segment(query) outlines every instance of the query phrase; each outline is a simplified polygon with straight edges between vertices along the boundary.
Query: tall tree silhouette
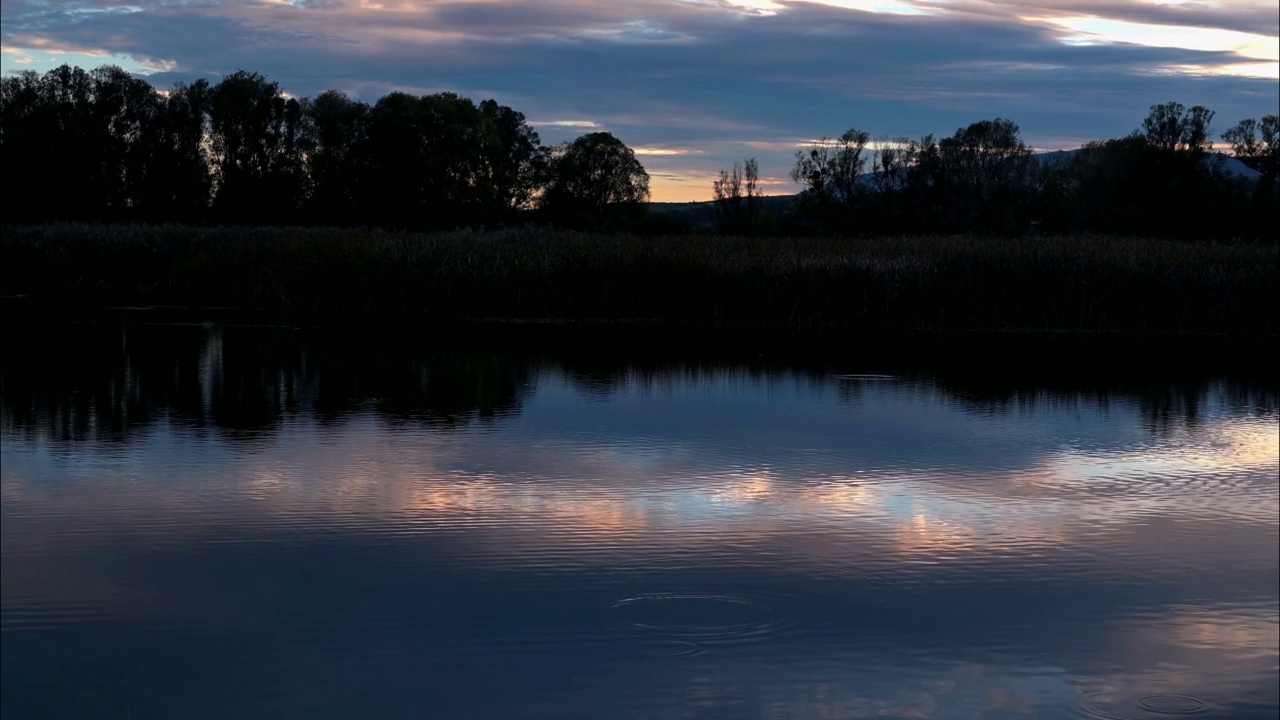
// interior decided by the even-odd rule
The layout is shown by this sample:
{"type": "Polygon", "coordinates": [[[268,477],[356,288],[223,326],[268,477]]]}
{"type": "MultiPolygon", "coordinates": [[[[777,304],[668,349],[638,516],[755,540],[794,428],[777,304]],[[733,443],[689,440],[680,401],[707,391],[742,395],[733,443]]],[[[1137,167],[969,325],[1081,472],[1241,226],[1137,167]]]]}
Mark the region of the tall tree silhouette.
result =
{"type": "Polygon", "coordinates": [[[976,229],[1006,231],[1020,230],[1025,222],[1033,164],[1030,150],[1021,139],[1019,126],[1011,120],[997,118],[975,122],[957,130],[954,135],[939,141],[938,148],[947,186],[951,217],[958,229],[976,229]]]}
{"type": "Polygon", "coordinates": [[[268,223],[292,221],[305,195],[305,180],[297,141],[303,116],[302,109],[297,100],[283,97],[278,85],[257,73],[238,69],[214,86],[209,100],[210,136],[216,173],[214,209],[220,220],[237,223],[268,223]]]}
{"type": "Polygon", "coordinates": [[[94,216],[115,220],[136,219],[149,203],[155,183],[150,176],[162,154],[163,130],[165,119],[165,104],[151,85],[116,66],[105,66],[90,71],[92,98],[84,134],[92,140],[94,175],[91,180],[96,187],[92,195],[94,216]]]}
{"type": "Polygon", "coordinates": [[[24,71],[0,78],[0,163],[6,168],[24,168],[25,182],[10,183],[7,191],[5,215],[9,221],[52,219],[69,219],[71,215],[50,197],[47,188],[53,187],[54,171],[46,156],[54,152],[60,139],[56,121],[56,111],[47,99],[43,77],[32,71],[24,71]]]}
{"type": "Polygon", "coordinates": [[[1274,235],[1274,219],[1280,211],[1280,115],[1271,114],[1257,120],[1251,118],[1243,120],[1222,134],[1222,139],[1229,143],[1236,158],[1261,174],[1254,185],[1250,206],[1244,213],[1249,234],[1260,235],[1270,232],[1274,235]]]}
{"type": "Polygon", "coordinates": [[[727,233],[750,233],[755,230],[759,220],[761,205],[761,197],[759,189],[759,166],[756,158],[748,158],[741,164],[735,163],[730,171],[721,170],[719,176],[713,183],[713,189],[717,218],[720,231],[727,233]]]}
{"type": "Polygon", "coordinates": [[[905,137],[891,138],[883,135],[874,144],[869,165],[869,186],[870,190],[869,211],[865,217],[865,225],[870,232],[903,233],[914,220],[913,213],[909,208],[908,190],[911,170],[918,163],[919,144],[905,137]]]}
{"type": "Polygon", "coordinates": [[[1188,207],[1213,206],[1226,210],[1238,201],[1238,184],[1225,175],[1219,157],[1209,155],[1212,111],[1200,106],[1188,108],[1174,101],[1152,106],[1141,127],[1126,137],[1088,143],[1069,165],[1075,221],[1087,230],[1178,236],[1214,236],[1230,224],[1204,214],[1184,212],[1188,207]]]}
{"type": "Polygon", "coordinates": [[[855,229],[858,211],[867,194],[867,189],[861,179],[868,160],[863,154],[870,139],[869,133],[852,128],[838,138],[822,138],[805,151],[798,151],[790,174],[792,179],[804,188],[798,200],[802,212],[810,216],[825,230],[850,231],[855,229]]]}
{"type": "Polygon", "coordinates": [[[95,143],[99,138],[91,128],[92,79],[84,70],[64,65],[38,76],[34,72],[3,78],[4,120],[4,162],[6,168],[22,167],[27,175],[6,202],[6,213],[15,219],[25,217],[76,220],[92,218],[98,207],[94,195],[100,184],[101,174],[95,143]]]}
{"type": "Polygon", "coordinates": [[[1188,108],[1177,102],[1171,101],[1158,105],[1151,106],[1150,112],[1143,122],[1143,134],[1149,144],[1156,150],[1163,153],[1186,152],[1198,155],[1212,149],[1212,143],[1209,139],[1211,123],[1215,113],[1204,106],[1195,106],[1188,108]]]}
{"type": "Polygon", "coordinates": [[[345,225],[357,222],[360,194],[368,180],[369,163],[367,143],[370,108],[365,104],[351,99],[342,91],[328,90],[303,105],[310,122],[306,125],[309,135],[305,142],[312,189],[308,218],[315,223],[345,225]]]}
{"type": "Polygon", "coordinates": [[[152,181],[148,199],[150,207],[146,215],[148,219],[167,221],[202,222],[206,220],[212,198],[213,180],[207,140],[209,136],[209,109],[213,88],[206,79],[198,79],[190,84],[178,83],[167,94],[164,112],[163,134],[155,165],[149,177],[152,181]]]}
{"type": "Polygon", "coordinates": [[[524,114],[489,99],[479,105],[480,112],[488,119],[490,132],[494,133],[494,143],[485,145],[495,150],[490,158],[490,172],[488,180],[492,195],[493,210],[501,218],[511,218],[518,211],[530,208],[541,185],[547,178],[549,157],[537,133],[527,123],[524,114]]]}
{"type": "Polygon", "coordinates": [[[13,200],[10,217],[127,220],[144,218],[154,184],[150,177],[158,170],[163,141],[165,116],[163,100],[149,84],[114,66],[99,67],[90,72],[64,65],[41,76],[23,72],[3,79],[3,106],[0,137],[5,162],[23,167],[27,175],[13,200]]]}
{"type": "Polygon", "coordinates": [[[404,227],[448,227],[485,222],[496,201],[492,183],[494,166],[507,155],[492,121],[470,100],[449,92],[420,97],[398,92],[381,98],[370,111],[368,130],[368,182],[361,195],[369,209],[373,209],[381,222],[404,227]]]}
{"type": "Polygon", "coordinates": [[[1263,117],[1260,121],[1252,118],[1244,119],[1223,133],[1222,137],[1231,147],[1234,156],[1249,167],[1266,176],[1274,177],[1280,173],[1280,115],[1271,114],[1263,117]]]}

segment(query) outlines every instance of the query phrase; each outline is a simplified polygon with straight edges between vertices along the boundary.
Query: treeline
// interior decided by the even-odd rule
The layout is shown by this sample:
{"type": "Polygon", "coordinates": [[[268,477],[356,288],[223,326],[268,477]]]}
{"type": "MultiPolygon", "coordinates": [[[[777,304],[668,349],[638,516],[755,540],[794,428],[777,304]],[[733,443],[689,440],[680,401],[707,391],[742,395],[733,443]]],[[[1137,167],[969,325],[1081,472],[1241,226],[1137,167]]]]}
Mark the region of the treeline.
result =
{"type": "Polygon", "coordinates": [[[478,104],[450,92],[421,96],[394,91],[370,106],[331,89],[313,98],[292,98],[261,74],[240,70],[214,84],[202,79],[163,91],[113,65],[85,71],[64,65],[42,75],[27,71],[0,80],[0,160],[21,178],[7,191],[6,218],[9,222],[86,221],[174,222],[191,224],[376,226],[427,229],[504,224],[529,213],[555,225],[598,228],[621,224],[638,215],[649,198],[648,175],[627,146],[609,133],[592,133],[560,146],[544,147],[521,113],[489,99],[478,104]]]}
{"type": "Polygon", "coordinates": [[[722,172],[714,184],[719,230],[740,233],[784,229],[841,234],[909,234],[975,232],[1009,234],[1039,231],[1061,233],[1095,232],[1184,237],[1229,238],[1276,238],[1280,204],[1280,116],[1243,120],[1221,134],[1237,160],[1258,173],[1253,180],[1227,170],[1227,157],[1212,150],[1212,110],[1171,102],[1152,107],[1141,128],[1126,137],[1092,142],[1073,152],[1032,154],[1015,122],[1000,118],[972,123],[947,137],[872,139],[869,133],[852,128],[837,139],[826,138],[797,153],[790,177],[804,188],[790,214],[769,218],[757,188],[759,167],[753,158],[722,172]]]}
{"type": "MultiPolygon", "coordinates": [[[[384,227],[423,230],[536,223],[571,228],[681,233],[696,227],[673,214],[644,219],[650,179],[632,150],[610,133],[593,133],[547,148],[520,112],[489,99],[477,104],[452,92],[421,96],[395,91],[368,105],[332,89],[312,98],[292,98],[261,74],[239,70],[213,84],[203,79],[161,90],[115,66],[84,70],[63,65],[42,75],[28,71],[0,79],[0,161],[18,177],[6,193],[6,222],[84,221],[280,226],[287,225],[384,227]]],[[[943,137],[873,139],[857,128],[798,152],[789,175],[804,189],[785,212],[771,211],[760,195],[758,163],[753,159],[722,172],[713,185],[716,231],[735,234],[824,234],[843,235],[1098,233],[1207,238],[1273,238],[1280,209],[1280,117],[1242,120],[1221,135],[1237,159],[1259,174],[1254,180],[1229,172],[1211,140],[1213,111],[1171,102],[1153,107],[1141,127],[1125,138],[1097,141],[1068,153],[1032,154],[1012,120],[978,121],[943,137]]]]}

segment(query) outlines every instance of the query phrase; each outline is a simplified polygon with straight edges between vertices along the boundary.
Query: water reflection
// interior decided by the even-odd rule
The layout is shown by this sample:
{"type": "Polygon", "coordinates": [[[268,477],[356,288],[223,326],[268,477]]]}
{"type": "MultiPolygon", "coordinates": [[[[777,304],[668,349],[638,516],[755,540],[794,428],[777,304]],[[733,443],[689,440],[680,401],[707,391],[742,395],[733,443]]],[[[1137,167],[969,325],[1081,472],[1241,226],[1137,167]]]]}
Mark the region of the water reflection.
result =
{"type": "Polygon", "coordinates": [[[517,412],[528,389],[530,365],[523,359],[494,354],[426,353],[404,354],[347,346],[307,345],[297,332],[256,328],[148,327],[88,327],[20,344],[23,351],[7,354],[0,370],[4,391],[3,419],[5,431],[72,440],[127,441],[129,430],[173,420],[193,429],[214,429],[229,439],[251,441],[272,434],[284,418],[302,412],[326,422],[337,422],[354,412],[373,409],[390,421],[449,427],[493,420],[517,412]]]}
{"type": "Polygon", "coordinates": [[[130,429],[176,421],[191,429],[212,429],[231,440],[255,441],[270,435],[285,418],[301,413],[334,424],[353,414],[372,410],[390,422],[449,428],[496,421],[520,412],[540,376],[550,374],[584,396],[604,401],[634,386],[644,393],[681,392],[708,377],[731,378],[756,389],[781,381],[834,393],[842,402],[855,405],[868,389],[892,380],[898,394],[918,384],[918,391],[950,399],[975,415],[995,417],[1047,407],[1058,414],[1083,407],[1104,411],[1114,402],[1136,403],[1144,426],[1152,432],[1171,432],[1195,424],[1208,400],[1256,417],[1274,416],[1279,396],[1271,379],[1235,378],[1230,383],[1205,372],[1166,377],[1147,370],[1100,376],[1071,371],[1054,375],[1034,367],[1002,366],[985,373],[941,374],[932,369],[890,375],[847,372],[826,362],[797,365],[793,359],[720,362],[684,358],[639,360],[608,353],[527,354],[506,346],[499,352],[457,352],[433,343],[404,346],[358,340],[319,341],[292,330],[240,327],[87,325],[10,338],[15,348],[0,364],[0,384],[4,389],[0,418],[5,432],[65,440],[127,441],[130,429]]]}
{"type": "Polygon", "coordinates": [[[1036,385],[1025,380],[863,372],[857,367],[655,362],[318,346],[295,334],[247,329],[137,328],[67,335],[59,346],[3,358],[0,592],[5,716],[186,717],[1058,717],[1274,717],[1279,692],[1277,420],[1274,388],[1209,376],[1180,384],[1036,385]]]}

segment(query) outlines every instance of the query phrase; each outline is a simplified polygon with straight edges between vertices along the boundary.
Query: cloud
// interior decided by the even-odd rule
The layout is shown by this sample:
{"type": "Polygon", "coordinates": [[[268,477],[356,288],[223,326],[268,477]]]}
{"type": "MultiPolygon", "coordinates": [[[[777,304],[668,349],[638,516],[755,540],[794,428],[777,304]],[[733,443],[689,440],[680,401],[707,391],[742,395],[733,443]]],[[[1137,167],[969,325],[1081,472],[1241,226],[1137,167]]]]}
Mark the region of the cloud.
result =
{"type": "Polygon", "coordinates": [[[296,96],[313,95],[332,86],[369,102],[394,89],[416,92],[454,91],[478,99],[492,97],[527,114],[548,142],[568,140],[585,131],[610,131],[633,147],[700,149],[695,165],[687,155],[646,155],[650,173],[708,176],[751,153],[768,175],[786,176],[796,139],[838,134],[851,127],[890,137],[948,133],[975,120],[999,116],[1017,120],[1031,146],[1122,135],[1137,127],[1151,105],[1171,100],[1212,107],[1226,123],[1275,111],[1279,101],[1275,5],[1250,1],[1230,4],[1049,0],[1006,2],[895,0],[637,0],[623,4],[579,0],[442,2],[433,0],[246,0],[189,2],[84,0],[55,4],[15,0],[0,5],[5,70],[47,69],[62,60],[47,47],[150,72],[157,86],[198,77],[214,78],[241,67],[262,72],[296,96]]]}
{"type": "Polygon", "coordinates": [[[1151,47],[1176,48],[1209,52],[1227,52],[1242,58],[1256,60],[1280,61],[1280,46],[1273,37],[1227,29],[1149,24],[1086,16],[1050,17],[1047,21],[1071,31],[1061,42],[1074,45],[1125,43],[1151,47]]]}
{"type": "Polygon", "coordinates": [[[679,148],[666,148],[658,147],[639,146],[631,148],[636,155],[645,156],[682,156],[700,154],[698,150],[679,148]]]}
{"type": "Polygon", "coordinates": [[[530,124],[535,126],[558,127],[583,128],[592,129],[602,127],[598,122],[587,120],[528,120],[530,124]]]}
{"type": "Polygon", "coordinates": [[[7,56],[9,62],[19,65],[26,65],[35,62],[35,57],[28,51],[10,47],[0,48],[0,52],[7,56]]]}

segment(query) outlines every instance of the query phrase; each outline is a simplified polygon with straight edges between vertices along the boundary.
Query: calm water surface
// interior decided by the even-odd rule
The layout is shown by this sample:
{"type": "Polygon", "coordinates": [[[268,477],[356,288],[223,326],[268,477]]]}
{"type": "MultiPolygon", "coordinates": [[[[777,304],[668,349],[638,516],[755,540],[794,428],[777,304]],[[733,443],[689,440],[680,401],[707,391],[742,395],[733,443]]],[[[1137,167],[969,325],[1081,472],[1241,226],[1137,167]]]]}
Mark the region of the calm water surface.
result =
{"type": "Polygon", "coordinates": [[[796,367],[758,362],[627,363],[489,353],[367,352],[361,347],[317,348],[277,330],[138,327],[70,330],[52,346],[7,347],[3,362],[2,585],[3,717],[21,718],[1168,718],[1275,718],[1280,705],[1277,388],[1220,377],[1114,386],[956,381],[928,373],[867,372],[856,364],[796,367]]]}

